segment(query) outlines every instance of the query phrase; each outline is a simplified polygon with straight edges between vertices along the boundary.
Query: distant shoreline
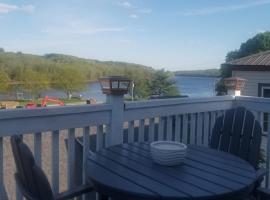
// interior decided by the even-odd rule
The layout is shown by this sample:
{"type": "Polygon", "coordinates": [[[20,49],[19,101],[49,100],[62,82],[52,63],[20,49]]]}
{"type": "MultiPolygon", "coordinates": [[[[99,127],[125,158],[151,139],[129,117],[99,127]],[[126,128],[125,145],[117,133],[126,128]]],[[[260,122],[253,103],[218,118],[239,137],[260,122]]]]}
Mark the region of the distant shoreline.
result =
{"type": "Polygon", "coordinates": [[[195,77],[200,78],[204,78],[202,77],[209,78],[220,78],[220,76],[208,75],[189,75],[185,74],[181,75],[182,74],[176,74],[175,76],[190,77],[197,78],[195,77]]]}
{"type": "Polygon", "coordinates": [[[207,69],[203,70],[197,70],[175,71],[174,74],[176,76],[180,76],[197,77],[215,77],[219,78],[221,75],[221,73],[219,69],[207,69]]]}

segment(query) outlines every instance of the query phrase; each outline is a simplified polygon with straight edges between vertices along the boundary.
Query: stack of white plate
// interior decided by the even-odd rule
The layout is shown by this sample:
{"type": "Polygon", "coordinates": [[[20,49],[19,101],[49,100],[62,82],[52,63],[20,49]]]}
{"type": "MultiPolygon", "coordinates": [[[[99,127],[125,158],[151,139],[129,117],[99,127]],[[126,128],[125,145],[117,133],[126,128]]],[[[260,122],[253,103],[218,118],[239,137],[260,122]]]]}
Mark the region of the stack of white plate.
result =
{"type": "Polygon", "coordinates": [[[178,165],[182,163],[186,155],[187,146],[184,144],[179,142],[171,141],[155,141],[157,142],[153,142],[150,144],[151,150],[151,154],[154,161],[155,162],[162,165],[171,166],[178,165]]]}

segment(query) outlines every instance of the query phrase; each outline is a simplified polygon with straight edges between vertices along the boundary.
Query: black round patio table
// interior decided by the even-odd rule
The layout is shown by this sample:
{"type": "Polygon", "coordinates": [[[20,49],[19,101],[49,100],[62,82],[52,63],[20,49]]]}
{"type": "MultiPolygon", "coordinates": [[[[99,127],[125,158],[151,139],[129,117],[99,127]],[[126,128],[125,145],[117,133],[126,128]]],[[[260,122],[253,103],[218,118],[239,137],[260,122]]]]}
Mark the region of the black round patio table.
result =
{"type": "Polygon", "coordinates": [[[150,145],[147,143],[135,143],[131,144],[124,144],[110,147],[93,154],[89,154],[87,162],[87,179],[92,182],[96,190],[101,193],[116,199],[176,199],[180,200],[185,199],[240,199],[251,192],[254,186],[256,179],[256,171],[249,163],[233,155],[204,147],[188,145],[187,155],[183,164],[176,166],[169,167],[159,165],[153,162],[150,153],[150,145]]]}

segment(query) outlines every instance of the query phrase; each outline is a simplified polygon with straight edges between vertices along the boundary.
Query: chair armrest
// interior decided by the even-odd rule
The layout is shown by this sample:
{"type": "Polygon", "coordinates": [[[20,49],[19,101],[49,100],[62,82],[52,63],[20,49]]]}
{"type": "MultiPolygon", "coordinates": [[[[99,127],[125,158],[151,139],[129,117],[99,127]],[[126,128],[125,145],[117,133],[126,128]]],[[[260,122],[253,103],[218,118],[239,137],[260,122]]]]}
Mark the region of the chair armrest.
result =
{"type": "Polygon", "coordinates": [[[269,200],[270,198],[270,190],[268,189],[259,187],[259,188],[256,189],[256,197],[260,200],[269,200]]]}
{"type": "Polygon", "coordinates": [[[260,184],[263,180],[264,176],[266,176],[267,172],[268,171],[264,168],[259,168],[256,172],[257,180],[260,184]]]}
{"type": "Polygon", "coordinates": [[[73,198],[77,196],[79,196],[85,193],[87,193],[93,191],[93,187],[90,185],[83,185],[76,187],[67,191],[57,194],[55,198],[57,199],[55,200],[65,200],[73,198]]]}

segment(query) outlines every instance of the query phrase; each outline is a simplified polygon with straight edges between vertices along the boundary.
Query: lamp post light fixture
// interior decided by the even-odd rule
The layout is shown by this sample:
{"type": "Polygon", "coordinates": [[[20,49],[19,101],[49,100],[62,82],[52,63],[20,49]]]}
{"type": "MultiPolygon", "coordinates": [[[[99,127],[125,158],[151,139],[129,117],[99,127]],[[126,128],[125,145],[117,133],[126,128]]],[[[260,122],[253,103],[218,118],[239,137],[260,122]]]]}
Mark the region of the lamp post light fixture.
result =
{"type": "Polygon", "coordinates": [[[127,94],[131,83],[131,80],[125,77],[121,76],[106,76],[108,77],[103,77],[99,79],[101,85],[102,91],[104,94],[111,95],[122,95],[127,94]]]}
{"type": "Polygon", "coordinates": [[[241,95],[241,90],[244,88],[246,80],[242,78],[238,77],[229,77],[231,78],[226,78],[224,79],[224,83],[225,87],[227,90],[228,95],[239,96],[241,95]]]}

